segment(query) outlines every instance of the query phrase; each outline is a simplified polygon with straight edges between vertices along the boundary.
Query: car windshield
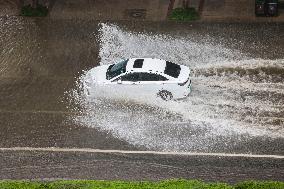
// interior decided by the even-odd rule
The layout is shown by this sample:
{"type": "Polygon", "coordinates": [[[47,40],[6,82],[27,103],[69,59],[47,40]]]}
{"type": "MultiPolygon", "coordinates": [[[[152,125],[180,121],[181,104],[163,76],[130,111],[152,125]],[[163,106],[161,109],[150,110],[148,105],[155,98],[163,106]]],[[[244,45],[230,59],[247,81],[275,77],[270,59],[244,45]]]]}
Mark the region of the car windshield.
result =
{"type": "Polygon", "coordinates": [[[121,73],[125,73],[126,71],[126,67],[128,60],[129,59],[125,60],[116,64],[114,64],[110,65],[107,71],[106,76],[108,77],[106,77],[108,80],[113,78],[121,74],[121,73]]]}

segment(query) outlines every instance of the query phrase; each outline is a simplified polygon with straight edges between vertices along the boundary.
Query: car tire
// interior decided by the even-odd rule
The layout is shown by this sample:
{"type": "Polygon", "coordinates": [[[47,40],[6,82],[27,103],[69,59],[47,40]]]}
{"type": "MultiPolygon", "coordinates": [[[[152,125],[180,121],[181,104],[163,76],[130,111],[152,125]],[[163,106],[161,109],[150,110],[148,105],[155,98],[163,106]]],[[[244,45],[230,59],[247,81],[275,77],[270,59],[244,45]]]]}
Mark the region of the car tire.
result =
{"type": "Polygon", "coordinates": [[[158,96],[159,97],[163,100],[167,101],[172,100],[173,96],[171,92],[164,90],[161,91],[157,94],[158,96]]]}

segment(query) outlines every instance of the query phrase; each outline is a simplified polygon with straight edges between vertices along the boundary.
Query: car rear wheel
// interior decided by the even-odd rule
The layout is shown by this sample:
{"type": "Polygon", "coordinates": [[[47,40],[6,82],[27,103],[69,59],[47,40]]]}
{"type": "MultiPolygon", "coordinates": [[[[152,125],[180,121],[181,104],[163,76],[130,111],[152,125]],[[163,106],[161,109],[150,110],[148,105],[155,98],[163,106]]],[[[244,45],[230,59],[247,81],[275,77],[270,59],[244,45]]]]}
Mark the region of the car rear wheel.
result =
{"type": "Polygon", "coordinates": [[[163,90],[158,93],[158,97],[159,97],[164,100],[167,101],[171,100],[173,97],[172,93],[168,91],[164,90],[163,90]]]}

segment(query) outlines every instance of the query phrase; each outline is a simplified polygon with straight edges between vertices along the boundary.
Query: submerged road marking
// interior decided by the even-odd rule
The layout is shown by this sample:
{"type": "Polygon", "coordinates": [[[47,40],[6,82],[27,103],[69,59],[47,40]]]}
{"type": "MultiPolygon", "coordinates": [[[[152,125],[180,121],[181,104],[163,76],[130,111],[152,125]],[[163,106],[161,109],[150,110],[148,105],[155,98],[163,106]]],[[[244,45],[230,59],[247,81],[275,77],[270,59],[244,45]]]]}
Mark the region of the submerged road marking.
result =
{"type": "Polygon", "coordinates": [[[237,157],[258,158],[267,158],[280,159],[284,159],[284,155],[268,155],[262,154],[264,155],[250,154],[239,154],[219,153],[212,153],[192,152],[169,152],[149,151],[137,151],[117,150],[104,150],[100,149],[82,148],[52,148],[54,147],[47,148],[43,148],[23,147],[14,147],[12,148],[0,148],[0,151],[29,151],[50,152],[76,152],[97,153],[109,153],[130,154],[137,154],[164,155],[173,155],[194,156],[206,156],[225,157],[237,157]]]}

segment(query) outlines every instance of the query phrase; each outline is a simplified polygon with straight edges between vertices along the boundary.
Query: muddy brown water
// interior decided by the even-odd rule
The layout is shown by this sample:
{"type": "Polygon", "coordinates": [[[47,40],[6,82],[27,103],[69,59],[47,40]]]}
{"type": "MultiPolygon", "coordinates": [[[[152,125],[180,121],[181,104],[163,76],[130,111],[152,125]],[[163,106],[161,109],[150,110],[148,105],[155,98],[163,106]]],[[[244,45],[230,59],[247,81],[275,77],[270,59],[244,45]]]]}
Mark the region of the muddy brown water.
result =
{"type": "Polygon", "coordinates": [[[74,87],[75,79],[85,69],[98,65],[98,49],[94,33],[97,29],[97,23],[76,21],[69,22],[32,19],[26,19],[15,17],[8,18],[4,16],[1,20],[1,53],[0,57],[1,63],[0,69],[1,77],[1,96],[0,105],[1,117],[0,121],[1,129],[1,147],[8,147],[22,146],[49,147],[53,146],[94,147],[109,146],[109,148],[126,146],[131,149],[131,145],[110,136],[103,132],[99,132],[94,129],[85,128],[72,125],[66,121],[66,117],[70,114],[75,114],[79,112],[74,112],[67,108],[70,103],[66,101],[65,92],[74,87]]]}
{"type": "MultiPolygon", "coordinates": [[[[135,137],[129,139],[129,135],[135,135],[135,132],[129,133],[124,137],[110,130],[75,122],[69,118],[80,116],[83,112],[78,104],[72,104],[66,93],[71,90],[78,90],[76,83],[85,70],[89,70],[105,60],[100,54],[101,40],[99,33],[100,25],[99,21],[72,19],[73,20],[34,19],[18,17],[0,17],[0,24],[0,147],[30,146],[35,147],[70,147],[112,149],[159,150],[171,150],[171,145],[149,145],[135,141],[135,137]]],[[[284,24],[259,23],[255,24],[205,23],[143,22],[123,22],[112,23],[128,32],[135,33],[142,32],[151,35],[158,35],[163,34],[173,36],[186,37],[192,34],[197,42],[205,37],[210,37],[210,43],[218,44],[220,43],[228,49],[237,50],[245,55],[255,59],[262,59],[279,60],[283,66],[284,50],[284,24]]],[[[217,75],[236,74],[240,76],[246,75],[247,80],[255,82],[269,81],[273,84],[277,83],[279,91],[256,92],[258,91],[245,92],[243,98],[251,97],[260,101],[265,100],[269,96],[271,101],[280,111],[256,111],[254,107],[247,107],[246,111],[242,110],[238,111],[237,107],[226,107],[221,111],[236,111],[238,116],[245,118],[248,113],[254,118],[258,116],[277,118],[271,120],[275,132],[281,135],[284,128],[283,122],[284,114],[283,93],[284,69],[272,66],[252,68],[195,68],[195,76],[209,77],[217,75]],[[270,80],[263,78],[268,76],[270,80]]],[[[239,136],[237,142],[224,136],[214,140],[215,144],[209,148],[179,148],[188,152],[189,150],[242,153],[261,153],[284,154],[284,137],[267,137],[258,136],[250,138],[239,136]],[[231,143],[238,143],[231,146],[227,143],[231,143]]],[[[181,136],[188,137],[183,132],[195,132],[188,128],[181,131],[173,131],[170,127],[170,123],[174,120],[168,119],[169,123],[165,123],[165,130],[156,133],[162,135],[172,132],[175,137],[181,136]]],[[[150,110],[143,115],[145,120],[156,112],[150,108],[144,108],[143,112],[150,110]]],[[[127,103],[122,105],[114,103],[108,101],[110,107],[121,108],[128,107],[127,103]]],[[[222,86],[216,86],[213,91],[217,93],[216,88],[222,90],[222,86]]],[[[101,114],[105,114],[112,111],[107,108],[101,114]]],[[[197,88],[196,93],[204,92],[197,88]]],[[[173,150],[179,149],[173,146],[173,150]]],[[[125,124],[130,124],[126,120],[125,124]]]]}

